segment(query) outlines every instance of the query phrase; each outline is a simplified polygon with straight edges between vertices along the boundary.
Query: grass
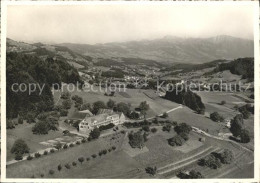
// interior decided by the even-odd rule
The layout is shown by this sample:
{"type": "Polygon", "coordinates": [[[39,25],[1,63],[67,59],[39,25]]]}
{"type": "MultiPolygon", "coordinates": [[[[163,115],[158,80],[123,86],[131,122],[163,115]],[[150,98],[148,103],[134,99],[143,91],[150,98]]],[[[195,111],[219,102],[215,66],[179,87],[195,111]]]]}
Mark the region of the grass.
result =
{"type": "MultiPolygon", "coordinates": [[[[94,159],[90,156],[93,154],[98,154],[99,151],[105,149],[111,148],[111,146],[116,146],[120,145],[120,142],[111,142],[110,138],[102,138],[100,139],[95,141],[89,142],[69,148],[68,149],[53,153],[46,156],[43,156],[37,159],[34,159],[30,161],[22,161],[8,166],[7,169],[7,177],[12,178],[28,178],[32,176],[33,175],[39,177],[42,173],[47,176],[50,169],[57,170],[57,166],[60,164],[65,165],[63,164],[70,163],[70,164],[74,161],[76,162],[79,157],[83,157],[85,158],[89,157],[92,159],[89,161],[92,161],[96,163],[94,159]]],[[[80,174],[76,174],[73,176],[80,176],[80,174]]],[[[66,176],[69,176],[74,177],[72,176],[74,175],[70,174],[66,176]]],[[[64,178],[63,175],[60,175],[60,178],[64,178]]],[[[96,157],[97,160],[100,157],[96,157]]],[[[55,174],[52,176],[56,176],[55,174]]],[[[67,174],[68,172],[64,173],[67,174]]],[[[94,172],[91,173],[94,174],[94,172]]],[[[84,173],[81,174],[84,175],[84,173]]],[[[122,134],[121,137],[123,136],[122,134]]]]}
{"type": "Polygon", "coordinates": [[[7,161],[10,160],[14,159],[14,154],[10,154],[12,153],[10,152],[14,142],[15,142],[15,140],[22,138],[26,142],[30,149],[30,152],[35,152],[42,149],[46,149],[47,147],[43,145],[39,144],[41,142],[54,139],[60,137],[64,136],[63,135],[61,131],[49,131],[48,135],[37,135],[33,134],[31,130],[34,125],[35,124],[29,124],[25,123],[21,125],[17,125],[15,129],[7,130],[7,161]]]}

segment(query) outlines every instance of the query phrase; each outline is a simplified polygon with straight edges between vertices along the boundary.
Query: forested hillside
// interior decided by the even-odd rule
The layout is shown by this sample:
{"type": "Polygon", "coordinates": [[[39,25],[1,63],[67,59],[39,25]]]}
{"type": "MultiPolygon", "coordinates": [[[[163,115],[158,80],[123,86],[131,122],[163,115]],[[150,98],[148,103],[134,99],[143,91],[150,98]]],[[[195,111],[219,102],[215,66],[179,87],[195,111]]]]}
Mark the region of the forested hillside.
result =
{"type": "Polygon", "coordinates": [[[253,81],[254,79],[254,58],[241,58],[237,59],[228,63],[223,63],[218,66],[214,71],[216,72],[225,71],[223,70],[228,70],[233,74],[242,75],[242,79],[248,79],[249,81],[253,81]]]}
{"type": "MultiPolygon", "coordinates": [[[[36,115],[41,112],[51,110],[53,107],[53,97],[51,91],[51,87],[53,83],[61,84],[61,82],[70,83],[74,83],[78,82],[83,83],[76,69],[70,66],[66,61],[61,58],[55,58],[49,57],[46,59],[40,59],[36,54],[32,55],[25,54],[23,53],[11,52],[7,53],[6,62],[6,72],[7,82],[6,88],[7,96],[7,118],[17,117],[18,114],[22,116],[26,119],[27,115],[36,115]],[[12,91],[12,86],[15,82],[19,84],[24,83],[28,86],[29,83],[39,84],[40,86],[44,86],[43,92],[39,96],[40,90],[38,87],[35,92],[34,92],[29,95],[28,91],[22,92],[20,91],[16,92],[12,91]]],[[[18,87],[14,88],[17,90],[18,87]]]]}

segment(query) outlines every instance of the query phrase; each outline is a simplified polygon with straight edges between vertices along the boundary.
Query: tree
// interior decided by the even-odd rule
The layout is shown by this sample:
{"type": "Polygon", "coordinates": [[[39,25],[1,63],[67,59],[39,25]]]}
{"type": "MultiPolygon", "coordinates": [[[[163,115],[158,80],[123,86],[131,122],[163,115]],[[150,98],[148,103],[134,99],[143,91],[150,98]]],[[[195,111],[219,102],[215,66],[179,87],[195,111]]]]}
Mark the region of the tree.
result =
{"type": "Polygon", "coordinates": [[[157,131],[157,129],[156,128],[152,128],[151,131],[152,133],[156,133],[157,131]]]}
{"type": "Polygon", "coordinates": [[[189,139],[189,134],[183,132],[182,131],[179,135],[186,141],[189,139]]]}
{"type": "Polygon", "coordinates": [[[121,103],[118,103],[116,107],[116,111],[124,113],[124,115],[129,116],[130,112],[130,104],[127,104],[123,102],[119,102],[121,103]]]}
{"type": "Polygon", "coordinates": [[[234,137],[238,137],[240,134],[243,127],[243,122],[244,124],[243,120],[243,116],[239,114],[235,116],[231,121],[231,125],[230,130],[234,137]]]}
{"type": "Polygon", "coordinates": [[[35,158],[37,158],[41,157],[41,154],[38,152],[37,151],[34,155],[35,158]]]}
{"type": "Polygon", "coordinates": [[[94,102],[93,105],[93,109],[92,110],[93,114],[97,114],[100,109],[102,109],[106,108],[106,106],[104,102],[102,101],[96,101],[98,102],[94,102]]]}
{"type": "Polygon", "coordinates": [[[78,161],[82,164],[84,162],[84,158],[83,157],[79,157],[81,158],[78,158],[78,161]]]}
{"type": "Polygon", "coordinates": [[[165,131],[170,132],[171,131],[171,127],[173,127],[169,124],[165,124],[167,125],[163,126],[162,130],[165,131]]]}
{"type": "Polygon", "coordinates": [[[49,131],[47,122],[43,121],[39,121],[33,126],[32,131],[34,134],[48,134],[48,130],[49,131]]]}
{"type": "Polygon", "coordinates": [[[139,106],[141,113],[141,115],[142,113],[145,119],[146,115],[146,114],[150,107],[149,104],[148,105],[146,101],[142,101],[144,102],[141,102],[139,106]]]}
{"type": "Polygon", "coordinates": [[[60,163],[57,168],[59,172],[60,171],[62,170],[62,165],[60,163]]]}
{"type": "Polygon", "coordinates": [[[49,174],[52,175],[55,173],[54,170],[49,170],[49,174]]]}
{"type": "Polygon", "coordinates": [[[76,162],[72,162],[72,165],[75,166],[78,164],[76,162]]]}
{"type": "Polygon", "coordinates": [[[143,130],[146,132],[149,132],[150,130],[149,126],[143,126],[142,129],[143,130]]]}
{"type": "Polygon", "coordinates": [[[72,104],[71,100],[69,99],[65,99],[67,100],[63,100],[62,105],[64,109],[70,109],[72,104]]]}
{"type": "Polygon", "coordinates": [[[7,129],[11,129],[15,128],[15,125],[12,120],[8,119],[7,118],[6,127],[7,129]]]}
{"type": "Polygon", "coordinates": [[[107,103],[107,107],[111,109],[113,109],[115,107],[116,103],[116,102],[110,99],[109,100],[107,103]]]}
{"type": "Polygon", "coordinates": [[[226,100],[225,102],[224,100],[220,102],[221,105],[225,105],[226,104],[226,100]]]}
{"type": "Polygon", "coordinates": [[[209,155],[205,158],[200,160],[200,164],[203,166],[206,166],[212,169],[216,169],[221,167],[221,163],[220,159],[215,156],[214,154],[211,154],[209,155]]]}
{"type": "Polygon", "coordinates": [[[222,163],[225,164],[229,164],[234,160],[234,156],[232,151],[228,149],[223,149],[225,150],[221,153],[220,154],[219,156],[222,163]]]}
{"type": "Polygon", "coordinates": [[[157,167],[156,166],[154,167],[146,167],[145,169],[146,173],[147,173],[153,176],[157,173],[157,167]]]}
{"type": "Polygon", "coordinates": [[[250,138],[249,131],[248,130],[242,129],[240,132],[240,140],[242,143],[246,143],[250,142],[250,138]]]}
{"type": "Polygon", "coordinates": [[[164,112],[162,116],[162,118],[167,118],[168,117],[168,113],[164,112]]]}
{"type": "Polygon", "coordinates": [[[223,122],[224,120],[224,119],[218,112],[214,112],[210,114],[210,119],[216,122],[223,122]]]}
{"type": "Polygon", "coordinates": [[[61,109],[60,111],[60,115],[63,116],[67,116],[68,112],[69,111],[65,109],[61,109]]]}
{"type": "Polygon", "coordinates": [[[62,148],[62,145],[59,141],[55,146],[56,149],[59,150],[62,148]]]}
{"type": "Polygon", "coordinates": [[[15,154],[15,160],[22,160],[23,159],[23,155],[19,153],[17,154],[15,154]]]}
{"type": "Polygon", "coordinates": [[[139,119],[140,117],[139,113],[138,113],[134,111],[130,112],[131,113],[127,116],[131,119],[139,119]]]}
{"type": "Polygon", "coordinates": [[[69,92],[64,92],[62,93],[60,98],[63,99],[70,99],[70,95],[71,96],[69,92]]]}
{"type": "Polygon", "coordinates": [[[132,148],[143,148],[144,144],[144,138],[140,131],[134,133],[130,133],[128,137],[129,139],[129,143],[132,148]]]}
{"type": "Polygon", "coordinates": [[[176,125],[174,129],[178,134],[183,133],[190,134],[188,133],[192,130],[191,126],[185,123],[181,123],[177,125],[177,127],[176,125]]]}
{"type": "Polygon", "coordinates": [[[189,173],[189,178],[194,179],[199,179],[204,178],[201,173],[194,170],[191,170],[189,173]]]}
{"type": "Polygon", "coordinates": [[[184,142],[184,139],[179,135],[177,135],[169,139],[168,140],[169,145],[174,146],[182,146],[184,142]]]}
{"type": "Polygon", "coordinates": [[[80,110],[80,111],[85,110],[87,110],[92,111],[91,104],[87,103],[85,103],[81,105],[80,110]]]}
{"type": "Polygon", "coordinates": [[[98,139],[100,135],[100,130],[97,128],[95,128],[90,132],[89,137],[92,139],[98,139]]]}
{"type": "Polygon", "coordinates": [[[18,122],[19,124],[23,124],[23,118],[19,117],[18,120],[18,122]]]}
{"type": "Polygon", "coordinates": [[[11,153],[15,154],[19,154],[22,155],[26,153],[29,153],[29,149],[30,150],[28,146],[25,142],[25,141],[21,139],[17,139],[14,143],[11,149],[11,153]]]}

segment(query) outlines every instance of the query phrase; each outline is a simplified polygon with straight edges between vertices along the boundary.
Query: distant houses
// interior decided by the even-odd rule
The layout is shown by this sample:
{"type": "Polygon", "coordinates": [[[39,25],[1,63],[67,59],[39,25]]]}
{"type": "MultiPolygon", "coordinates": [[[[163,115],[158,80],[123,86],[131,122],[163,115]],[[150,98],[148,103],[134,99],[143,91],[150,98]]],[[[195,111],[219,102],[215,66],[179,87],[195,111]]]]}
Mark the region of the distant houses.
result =
{"type": "Polygon", "coordinates": [[[79,124],[79,132],[84,133],[88,133],[95,128],[99,128],[101,126],[107,125],[111,123],[115,125],[123,124],[125,121],[125,115],[122,113],[115,113],[112,111],[102,109],[94,116],[88,116],[83,119],[79,124]]]}

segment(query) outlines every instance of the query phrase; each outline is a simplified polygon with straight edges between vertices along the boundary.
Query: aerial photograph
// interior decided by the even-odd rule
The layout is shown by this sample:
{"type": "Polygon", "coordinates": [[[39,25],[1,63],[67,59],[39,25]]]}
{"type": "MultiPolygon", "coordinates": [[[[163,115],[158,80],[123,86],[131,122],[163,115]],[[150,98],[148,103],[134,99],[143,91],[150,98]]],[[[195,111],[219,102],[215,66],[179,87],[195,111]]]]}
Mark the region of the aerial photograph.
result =
{"type": "Polygon", "coordinates": [[[82,5],[8,5],[6,27],[6,178],[67,179],[242,179],[255,178],[254,169],[254,141],[254,75],[254,4],[233,6],[223,4],[207,5],[189,5],[158,3],[142,4],[90,3],[82,5]]]}

